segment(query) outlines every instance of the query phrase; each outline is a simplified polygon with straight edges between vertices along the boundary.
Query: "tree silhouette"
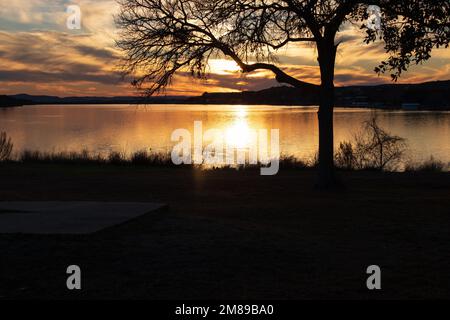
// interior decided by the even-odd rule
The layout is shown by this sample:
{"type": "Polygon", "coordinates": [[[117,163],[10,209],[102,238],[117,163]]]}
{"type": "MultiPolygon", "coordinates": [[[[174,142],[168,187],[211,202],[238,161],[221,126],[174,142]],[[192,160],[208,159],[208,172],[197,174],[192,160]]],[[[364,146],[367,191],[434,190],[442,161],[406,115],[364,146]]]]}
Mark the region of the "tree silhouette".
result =
{"type": "Polygon", "coordinates": [[[389,57],[374,69],[377,73],[391,72],[395,81],[411,64],[420,63],[429,59],[433,48],[449,45],[450,5],[448,0],[381,0],[377,1],[333,0],[120,0],[121,10],[115,21],[121,30],[118,46],[126,52],[127,58],[123,69],[134,76],[134,85],[145,90],[147,94],[152,94],[166,87],[177,71],[188,70],[196,77],[204,78],[208,59],[214,56],[223,55],[233,59],[245,74],[259,69],[271,71],[278,82],[297,87],[302,87],[306,83],[291,76],[277,66],[276,51],[291,43],[308,42],[316,45],[320,70],[320,104],[318,113],[319,125],[319,186],[326,187],[334,184],[333,137],[334,76],[336,54],[339,43],[336,36],[343,25],[347,23],[355,24],[366,30],[365,43],[383,40],[389,57]],[[379,31],[366,22],[370,14],[369,5],[377,5],[381,10],[381,23],[379,31]]]}

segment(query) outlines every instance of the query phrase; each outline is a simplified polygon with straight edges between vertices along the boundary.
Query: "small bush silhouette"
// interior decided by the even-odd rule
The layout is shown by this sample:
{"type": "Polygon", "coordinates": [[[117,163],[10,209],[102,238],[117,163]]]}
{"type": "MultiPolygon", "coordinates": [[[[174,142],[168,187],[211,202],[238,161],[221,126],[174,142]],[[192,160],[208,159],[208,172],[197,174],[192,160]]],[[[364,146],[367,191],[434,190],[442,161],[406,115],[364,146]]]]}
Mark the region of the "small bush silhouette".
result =
{"type": "Polygon", "coordinates": [[[341,142],[335,156],[335,163],[338,168],[341,168],[347,170],[351,170],[357,167],[357,161],[353,147],[352,143],[351,142],[343,141],[345,142],[341,142]]]}
{"type": "Polygon", "coordinates": [[[342,142],[339,147],[335,155],[335,162],[337,167],[348,170],[355,169],[359,170],[363,169],[386,170],[396,170],[403,162],[407,148],[406,140],[398,136],[389,133],[378,125],[376,118],[372,118],[371,120],[364,122],[363,129],[361,132],[355,135],[354,142],[342,142]]]}
{"type": "Polygon", "coordinates": [[[431,155],[430,159],[420,164],[408,164],[405,169],[405,171],[416,172],[442,172],[446,170],[446,166],[444,162],[437,160],[432,156],[431,155]]]}
{"type": "Polygon", "coordinates": [[[172,161],[171,160],[170,154],[166,153],[152,153],[145,150],[141,150],[136,152],[132,154],[130,160],[132,165],[145,165],[162,166],[173,165],[172,161]]]}
{"type": "Polygon", "coordinates": [[[110,164],[119,165],[123,164],[127,162],[126,156],[123,153],[114,151],[110,153],[108,157],[108,161],[110,164]]]}
{"type": "Polygon", "coordinates": [[[11,142],[11,138],[7,136],[6,132],[1,132],[0,135],[0,161],[4,161],[9,160],[12,152],[13,147],[13,143],[11,142]]]}

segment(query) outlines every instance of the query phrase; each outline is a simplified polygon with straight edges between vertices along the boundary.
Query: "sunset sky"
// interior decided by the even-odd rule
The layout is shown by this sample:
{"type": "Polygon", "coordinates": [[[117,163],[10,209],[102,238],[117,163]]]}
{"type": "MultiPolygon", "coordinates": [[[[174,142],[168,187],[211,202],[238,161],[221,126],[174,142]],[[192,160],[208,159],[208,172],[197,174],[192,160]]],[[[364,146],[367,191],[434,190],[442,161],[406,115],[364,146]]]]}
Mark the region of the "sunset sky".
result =
{"type": "MultiPolygon", "coordinates": [[[[76,1],[58,0],[47,1],[41,0],[0,0],[0,94],[13,94],[22,93],[67,96],[100,96],[133,95],[135,91],[128,83],[121,80],[117,67],[121,54],[115,47],[114,40],[118,37],[113,18],[119,7],[114,0],[80,0],[76,1]],[[82,30],[69,30],[66,26],[66,21],[69,15],[65,10],[69,4],[78,4],[82,12],[82,30]]],[[[390,82],[390,76],[378,77],[372,70],[384,58],[383,47],[381,43],[369,46],[362,44],[362,35],[356,27],[347,27],[340,35],[344,41],[339,50],[337,64],[336,85],[376,84],[390,82]]],[[[186,74],[181,74],[176,77],[172,87],[167,90],[167,95],[197,95],[204,92],[250,90],[266,88],[277,84],[269,73],[257,72],[242,76],[233,62],[219,59],[210,62],[210,74],[207,81],[193,80],[186,74]]],[[[283,69],[300,80],[318,83],[318,71],[315,48],[307,45],[293,45],[279,51],[278,56],[283,69]]],[[[450,80],[450,49],[435,50],[432,59],[422,66],[415,66],[400,79],[400,83],[413,83],[436,80],[450,80]]]]}

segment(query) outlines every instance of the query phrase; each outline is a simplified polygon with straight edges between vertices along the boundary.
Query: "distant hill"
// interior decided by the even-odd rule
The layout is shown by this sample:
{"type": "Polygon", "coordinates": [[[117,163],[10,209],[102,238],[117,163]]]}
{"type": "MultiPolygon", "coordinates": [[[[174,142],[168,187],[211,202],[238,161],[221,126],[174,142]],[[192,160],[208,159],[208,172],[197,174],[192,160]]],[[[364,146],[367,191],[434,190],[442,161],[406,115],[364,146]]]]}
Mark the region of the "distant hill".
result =
{"type": "Polygon", "coordinates": [[[312,85],[305,85],[305,87],[300,89],[286,86],[274,87],[258,91],[248,91],[232,93],[204,93],[202,96],[189,98],[188,103],[209,104],[238,104],[261,105],[300,105],[304,106],[313,105],[317,105],[319,94],[319,87],[312,85]]]}
{"type": "Polygon", "coordinates": [[[359,104],[358,102],[363,101],[374,107],[381,106],[396,108],[406,103],[419,105],[421,109],[435,110],[440,109],[450,109],[450,81],[437,81],[418,84],[391,84],[375,86],[358,86],[338,88],[336,96],[337,100],[337,105],[345,106],[351,103],[359,104]]]}
{"type": "Polygon", "coordinates": [[[182,101],[186,100],[186,97],[173,97],[169,96],[144,98],[144,97],[121,96],[113,97],[65,97],[49,96],[41,95],[41,96],[22,94],[8,96],[14,99],[19,99],[23,101],[27,101],[27,104],[129,104],[152,103],[178,103],[182,101]]]}
{"type": "MultiPolygon", "coordinates": [[[[7,107],[34,104],[236,104],[259,105],[276,105],[311,106],[319,104],[320,96],[320,91],[318,86],[305,83],[304,87],[298,88],[284,86],[274,87],[258,91],[248,91],[232,93],[205,93],[199,97],[166,96],[143,98],[145,97],[73,97],[37,96],[22,94],[7,96],[0,96],[0,107],[7,107]]],[[[337,87],[335,105],[339,107],[359,107],[392,109],[399,108],[405,104],[412,104],[419,109],[428,110],[450,110],[450,80],[416,84],[389,84],[373,86],[359,86],[337,87]]]]}
{"type": "Polygon", "coordinates": [[[13,107],[22,106],[29,103],[29,101],[23,100],[18,98],[14,98],[9,96],[4,95],[0,95],[0,108],[5,107],[13,107]]]}
{"type": "MultiPolygon", "coordinates": [[[[337,87],[335,105],[338,107],[361,107],[384,108],[398,108],[407,103],[420,105],[420,109],[428,109],[433,110],[450,108],[450,81],[446,81],[430,82],[421,84],[390,84],[374,86],[359,86],[337,87]]],[[[250,91],[235,93],[205,93],[201,96],[187,99],[189,103],[210,104],[241,104],[258,105],[262,104],[275,105],[294,105],[307,106],[318,105],[320,101],[320,92],[318,86],[306,85],[301,88],[296,88],[284,86],[271,88],[259,91],[250,91]]]]}

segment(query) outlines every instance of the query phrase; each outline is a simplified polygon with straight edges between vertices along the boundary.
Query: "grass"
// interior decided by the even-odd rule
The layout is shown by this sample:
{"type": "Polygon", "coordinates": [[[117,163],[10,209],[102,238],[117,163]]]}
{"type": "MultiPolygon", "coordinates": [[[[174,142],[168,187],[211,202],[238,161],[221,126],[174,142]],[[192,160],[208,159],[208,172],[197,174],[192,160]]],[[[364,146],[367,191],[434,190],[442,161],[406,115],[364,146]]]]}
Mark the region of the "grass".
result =
{"type": "MultiPolygon", "coordinates": [[[[170,152],[164,153],[151,152],[144,150],[135,152],[130,155],[120,152],[113,151],[106,155],[94,154],[86,150],[79,152],[46,152],[26,150],[19,154],[16,159],[5,161],[11,163],[34,164],[47,164],[80,165],[84,164],[99,165],[142,166],[157,167],[168,167],[166,168],[181,167],[220,170],[258,170],[264,165],[260,163],[254,165],[250,164],[240,165],[219,165],[215,166],[209,165],[184,165],[178,166],[172,163],[170,152]]],[[[281,155],[279,162],[280,170],[291,169],[310,170],[317,167],[317,155],[307,161],[291,155],[281,155]]],[[[423,163],[406,163],[404,166],[404,172],[443,172],[448,171],[449,166],[442,162],[432,157],[423,163]]],[[[336,168],[340,171],[381,171],[377,168],[367,166],[359,168],[351,167],[336,160],[336,168]]]]}
{"type": "MultiPolygon", "coordinates": [[[[179,167],[173,164],[170,153],[156,153],[143,150],[135,152],[128,156],[124,153],[114,151],[104,156],[97,154],[93,154],[86,150],[79,152],[49,152],[33,151],[25,150],[14,160],[9,160],[9,162],[27,164],[52,164],[75,165],[87,164],[96,165],[112,165],[135,166],[166,167],[179,167]]],[[[293,156],[283,155],[280,158],[280,168],[287,169],[309,169],[315,166],[314,162],[301,160],[293,156]]],[[[232,169],[240,170],[249,169],[258,169],[262,166],[261,162],[256,165],[247,164],[245,165],[219,165],[215,166],[207,165],[182,165],[182,167],[209,169],[219,170],[232,169]]]]}
{"type": "Polygon", "coordinates": [[[104,156],[98,154],[94,155],[86,150],[79,152],[58,152],[24,151],[19,155],[17,160],[13,161],[26,164],[30,163],[67,164],[72,164],[76,165],[83,164],[90,164],[103,165],[107,164],[116,165],[134,165],[138,166],[142,165],[149,166],[174,166],[170,158],[170,154],[156,153],[152,153],[145,151],[139,151],[134,153],[128,157],[125,153],[117,152],[110,152],[108,155],[104,156]]]}

